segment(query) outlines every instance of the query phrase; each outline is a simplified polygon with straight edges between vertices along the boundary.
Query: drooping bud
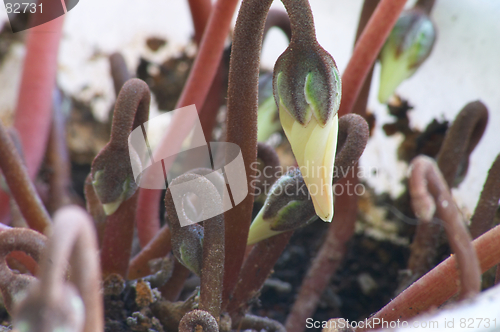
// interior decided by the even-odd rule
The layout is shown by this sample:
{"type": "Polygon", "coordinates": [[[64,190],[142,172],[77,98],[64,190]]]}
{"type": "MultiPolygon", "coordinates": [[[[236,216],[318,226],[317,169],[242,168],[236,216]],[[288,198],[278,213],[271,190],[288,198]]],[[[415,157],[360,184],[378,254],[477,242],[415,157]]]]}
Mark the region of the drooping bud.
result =
{"type": "Polygon", "coordinates": [[[427,59],[431,52],[435,42],[436,36],[436,29],[428,15],[418,8],[416,8],[403,12],[394,27],[380,53],[381,71],[380,85],[378,98],[381,103],[385,103],[389,99],[401,82],[413,75],[423,62],[427,59]]]}
{"type": "Polygon", "coordinates": [[[204,231],[203,227],[197,224],[180,227],[175,237],[172,237],[172,246],[173,252],[178,261],[192,272],[199,276],[201,275],[203,252],[203,241],[204,231]]]}
{"type": "Polygon", "coordinates": [[[317,215],[325,221],[331,221],[333,217],[333,201],[332,178],[337,140],[338,124],[338,112],[341,96],[341,83],[340,76],[333,58],[316,42],[301,44],[295,43],[292,38],[290,45],[279,58],[274,68],[273,87],[274,94],[279,110],[281,124],[289,141],[305,182],[311,195],[317,215]]]}
{"type": "Polygon", "coordinates": [[[268,194],[264,205],[250,226],[249,235],[247,244],[250,245],[283,232],[293,230],[306,225],[316,219],[316,215],[306,185],[299,169],[296,169],[285,174],[275,183],[268,194]]]}
{"type": "MultiPolygon", "coordinates": [[[[94,177],[92,184],[97,196],[102,203],[103,209],[106,215],[111,215],[118,209],[122,202],[126,200],[132,196],[135,192],[137,188],[136,184],[130,177],[126,177],[124,182],[122,182],[121,189],[118,194],[118,195],[114,201],[109,202],[109,198],[108,200],[110,189],[109,184],[104,175],[105,170],[100,170],[95,172],[94,177]]],[[[118,185],[114,188],[120,188],[118,185]]]]}
{"type": "Polygon", "coordinates": [[[146,83],[138,79],[130,79],[123,86],[116,101],[111,132],[111,138],[107,145],[101,150],[92,163],[91,169],[92,183],[97,197],[103,206],[103,209],[106,215],[111,215],[118,209],[121,203],[132,197],[138,188],[136,181],[134,181],[134,176],[132,165],[140,165],[141,158],[135,150],[129,148],[128,140],[130,134],[133,130],[147,122],[149,111],[150,94],[149,89],[146,83]]]}

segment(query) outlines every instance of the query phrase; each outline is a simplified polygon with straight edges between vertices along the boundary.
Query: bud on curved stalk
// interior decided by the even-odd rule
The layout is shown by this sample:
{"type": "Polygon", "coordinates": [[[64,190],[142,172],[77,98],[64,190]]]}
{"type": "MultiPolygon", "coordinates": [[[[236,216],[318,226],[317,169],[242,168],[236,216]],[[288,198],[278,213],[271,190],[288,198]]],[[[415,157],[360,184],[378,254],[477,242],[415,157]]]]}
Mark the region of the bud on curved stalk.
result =
{"type": "Polygon", "coordinates": [[[428,15],[418,8],[414,8],[408,11],[403,12],[394,27],[380,53],[381,71],[380,85],[378,98],[381,103],[385,103],[391,96],[402,81],[412,76],[415,72],[430,54],[434,45],[436,37],[436,29],[428,15]]]}
{"type": "Polygon", "coordinates": [[[332,180],[338,129],[338,112],[341,96],[341,79],[334,60],[316,41],[303,41],[297,42],[292,38],[290,45],[278,59],[274,68],[273,87],[274,96],[279,109],[280,119],[282,125],[312,198],[316,213],[322,220],[331,222],[333,216],[333,201],[332,180]]]}
{"type": "Polygon", "coordinates": [[[263,207],[255,218],[250,227],[247,243],[249,245],[253,244],[283,232],[293,230],[306,225],[310,223],[316,219],[314,208],[310,201],[308,191],[306,185],[299,169],[296,169],[285,174],[274,184],[269,193],[263,207]]]}
{"type": "Polygon", "coordinates": [[[131,131],[147,121],[149,112],[150,94],[149,89],[146,83],[138,79],[129,79],[123,86],[116,101],[110,140],[93,161],[91,170],[93,187],[106,215],[111,215],[118,209],[121,203],[132,197],[138,188],[134,178],[131,164],[130,162],[131,158],[140,165],[140,158],[134,150],[129,151],[128,142],[128,136],[131,131]]]}

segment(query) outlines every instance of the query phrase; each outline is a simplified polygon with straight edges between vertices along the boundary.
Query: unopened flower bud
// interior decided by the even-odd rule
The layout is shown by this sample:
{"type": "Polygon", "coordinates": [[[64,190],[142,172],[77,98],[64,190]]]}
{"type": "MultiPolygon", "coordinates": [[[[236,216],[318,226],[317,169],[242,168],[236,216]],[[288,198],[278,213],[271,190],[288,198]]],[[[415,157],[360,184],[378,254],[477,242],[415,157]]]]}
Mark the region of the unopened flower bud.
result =
{"type": "Polygon", "coordinates": [[[416,8],[411,10],[403,12],[394,27],[380,53],[381,71],[379,94],[378,98],[380,102],[385,103],[391,96],[402,81],[412,76],[415,72],[430,54],[434,45],[436,37],[436,29],[433,23],[427,15],[421,9],[416,8]]]}
{"type": "Polygon", "coordinates": [[[312,198],[316,214],[325,221],[331,221],[333,217],[333,201],[332,178],[337,141],[338,125],[338,117],[337,112],[340,106],[341,90],[341,81],[334,59],[318,43],[299,44],[292,41],[289,46],[277,61],[274,70],[273,86],[274,94],[279,110],[281,124],[290,143],[294,154],[312,198]]]}
{"type": "Polygon", "coordinates": [[[316,219],[315,211],[306,186],[300,170],[296,169],[282,176],[272,187],[267,197],[264,205],[252,223],[250,227],[249,235],[247,243],[250,245],[283,232],[293,230],[306,225],[316,219]]]}

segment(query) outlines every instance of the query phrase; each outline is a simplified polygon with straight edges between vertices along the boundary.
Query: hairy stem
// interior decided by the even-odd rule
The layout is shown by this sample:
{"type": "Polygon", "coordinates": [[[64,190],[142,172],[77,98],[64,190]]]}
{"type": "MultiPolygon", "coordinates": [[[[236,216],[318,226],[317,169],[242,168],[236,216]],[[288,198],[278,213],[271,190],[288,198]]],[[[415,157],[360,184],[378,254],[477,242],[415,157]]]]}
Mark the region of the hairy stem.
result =
{"type": "Polygon", "coordinates": [[[159,288],[160,291],[165,299],[172,302],[177,300],[181,293],[184,286],[184,283],[189,275],[190,275],[190,271],[176,259],[175,259],[173,272],[171,277],[166,284],[159,288]]]}
{"type": "Polygon", "coordinates": [[[415,158],[411,165],[412,169],[409,181],[410,193],[413,209],[417,217],[423,222],[431,222],[435,210],[437,216],[443,221],[449,242],[453,252],[455,253],[460,271],[461,286],[460,299],[471,297],[480,291],[481,275],[478,259],[471,243],[472,240],[466,226],[462,216],[454,202],[449,189],[445,182],[434,161],[428,157],[422,156],[415,158]]]}
{"type": "Polygon", "coordinates": [[[457,115],[452,125],[448,130],[440,150],[436,158],[438,166],[447,184],[450,188],[454,186],[457,177],[465,176],[468,168],[469,160],[470,155],[482,137],[488,122],[488,111],[485,105],[481,101],[476,101],[467,104],[457,115]]]}
{"type": "MultiPolygon", "coordinates": [[[[54,218],[53,232],[49,241],[47,252],[40,268],[40,282],[38,291],[32,291],[23,304],[30,310],[34,309],[30,302],[42,312],[46,306],[52,305],[50,301],[59,301],[63,297],[67,297],[63,283],[69,260],[72,270],[72,279],[79,292],[85,307],[85,315],[84,332],[99,332],[104,330],[104,319],[103,304],[100,292],[101,275],[98,260],[98,250],[95,232],[90,218],[84,210],[75,206],[69,206],[58,211],[54,218]]],[[[52,324],[51,320],[42,322],[52,324]]]]}
{"type": "Polygon", "coordinates": [[[10,253],[18,251],[23,252],[32,258],[38,263],[47,245],[47,240],[45,236],[33,230],[22,228],[15,228],[0,232],[0,287],[4,301],[4,305],[8,312],[12,314],[14,306],[18,297],[21,293],[26,291],[31,284],[35,279],[35,277],[14,273],[7,264],[6,258],[10,253]]]}
{"type": "MultiPolygon", "coordinates": [[[[254,197],[251,182],[255,175],[255,171],[251,166],[256,161],[257,149],[257,119],[258,97],[258,81],[263,34],[267,15],[272,0],[259,1],[255,0],[249,0],[242,3],[235,28],[229,76],[227,127],[227,141],[236,144],[240,147],[244,161],[249,194],[238,206],[225,212],[226,240],[226,254],[223,298],[227,299],[230,295],[237,282],[239,273],[243,260],[251,217],[254,197]]],[[[316,43],[315,32],[311,10],[307,0],[294,1],[290,0],[282,0],[289,14],[292,32],[292,41],[300,45],[309,45],[316,43]]]]}
{"type": "Polygon", "coordinates": [[[71,166],[66,143],[65,116],[61,108],[62,98],[60,90],[54,90],[53,119],[48,142],[46,157],[46,163],[50,170],[49,185],[49,198],[48,209],[50,213],[54,213],[56,210],[65,205],[71,204],[73,194],[71,188],[71,166]]]}
{"type": "Polygon", "coordinates": [[[150,260],[166,256],[171,250],[171,234],[168,225],[164,225],[160,230],[146,246],[130,261],[128,273],[128,279],[132,280],[144,277],[151,274],[149,263],[150,260]]]}
{"type": "MultiPolygon", "coordinates": [[[[184,210],[178,211],[174,204],[174,200],[177,204],[189,193],[197,194],[201,202],[201,214],[200,219],[203,220],[203,243],[201,269],[201,284],[199,309],[209,312],[218,322],[221,309],[222,281],[224,270],[224,223],[222,215],[217,213],[222,210],[222,198],[216,187],[206,178],[201,175],[193,173],[188,173],[178,177],[172,181],[167,191],[165,199],[166,211],[169,217],[173,239],[185,247],[194,245],[194,243],[189,243],[189,238],[180,239],[174,238],[183,235],[182,231],[193,225],[193,221],[189,219],[188,214],[184,210]],[[190,225],[180,230],[181,226],[186,224],[190,225]],[[182,183],[182,189],[175,188],[182,183]],[[171,188],[176,189],[173,193],[171,188]],[[178,191],[183,189],[183,193],[178,191]]],[[[193,257],[188,253],[186,259],[194,260],[198,257],[193,257]]]]}
{"type": "MultiPolygon", "coordinates": [[[[354,233],[354,224],[357,214],[357,195],[341,195],[336,197],[335,202],[335,215],[331,224],[328,230],[327,236],[305,277],[301,285],[299,293],[287,318],[285,325],[288,332],[297,332],[305,330],[304,322],[308,317],[312,317],[317,307],[320,298],[326,287],[329,283],[332,276],[338,268],[345,254],[347,241],[351,238],[354,233]]],[[[352,183],[354,187],[358,181],[356,176],[353,176],[350,171],[347,176],[338,184],[352,183]]],[[[357,175],[357,167],[355,172],[357,175]]]]}
{"type": "Polygon", "coordinates": [[[119,93],[125,82],[132,78],[132,77],[128,69],[124,58],[121,53],[116,52],[109,56],[110,70],[111,75],[113,80],[114,90],[117,97],[118,97],[119,93]]]}
{"type": "MultiPolygon", "coordinates": [[[[360,115],[366,118],[366,111],[373,73],[374,63],[373,63],[365,79],[361,89],[355,102],[352,112],[360,115]]],[[[361,12],[355,39],[355,43],[358,41],[368,22],[379,3],[381,0],[365,0],[361,12]]]]}
{"type": "Polygon", "coordinates": [[[103,239],[101,251],[101,264],[103,279],[112,274],[118,274],[125,279],[128,271],[131,254],[134,229],[134,214],[136,210],[138,193],[136,192],[132,197],[121,205],[115,213],[107,217],[106,224],[103,235],[103,239]]]}
{"type": "Polygon", "coordinates": [[[224,235],[224,223],[223,216],[220,215],[204,221],[203,259],[201,280],[199,309],[207,311],[218,321],[221,313],[222,284],[224,271],[224,235]]]}
{"type": "MultiPolygon", "coordinates": [[[[485,106],[481,102],[477,101],[468,104],[461,110],[448,130],[443,143],[437,157],[437,163],[448,187],[452,187],[455,182],[464,176],[468,169],[469,159],[470,155],[482,136],[488,121],[488,112],[485,106]]],[[[442,229],[439,223],[420,223],[417,227],[415,235],[411,247],[411,254],[408,263],[408,268],[409,272],[408,276],[401,281],[399,289],[403,289],[420,277],[434,266],[440,237],[442,233],[442,229]]]]}
{"type": "Polygon", "coordinates": [[[474,212],[474,214],[471,220],[470,229],[471,236],[475,239],[493,227],[495,214],[498,209],[500,197],[500,154],[499,154],[492,165],[488,173],[488,176],[482,190],[480,198],[474,212]]]}
{"type": "Polygon", "coordinates": [[[253,247],[245,261],[240,273],[239,279],[229,303],[223,307],[230,312],[233,324],[237,324],[245,315],[248,310],[252,298],[257,297],[265,281],[272,272],[273,268],[281,254],[287,245],[294,231],[289,231],[283,233],[259,242],[253,247]]]}
{"type": "MultiPolygon", "coordinates": [[[[222,57],[225,42],[229,29],[234,11],[238,2],[237,0],[218,0],[211,12],[206,32],[203,36],[198,55],[196,58],[185,86],[175,108],[180,108],[188,105],[195,104],[198,110],[201,110],[210,88],[212,82],[216,74],[218,65],[222,57]]],[[[142,237],[141,243],[147,243],[159,229],[159,210],[161,195],[161,191],[140,188],[138,207],[136,214],[136,218],[141,224],[141,228],[143,227],[148,229],[147,235],[142,237]]],[[[182,143],[188,134],[194,122],[188,121],[181,116],[172,118],[170,129],[166,132],[158,148],[161,150],[168,146],[167,150],[172,152],[179,151],[182,143]]],[[[170,162],[165,162],[165,169],[167,173],[171,166],[170,162]]]]}
{"type": "Polygon", "coordinates": [[[29,177],[28,172],[4,126],[0,122],[0,166],[10,191],[29,227],[41,233],[49,231],[51,224],[50,218],[37,193],[35,188],[29,177]]]}
{"type": "Polygon", "coordinates": [[[134,227],[134,221],[138,192],[130,160],[132,151],[129,151],[128,136],[132,131],[147,122],[149,113],[150,93],[146,83],[138,79],[130,79],[123,86],[116,101],[110,140],[93,161],[91,171],[93,191],[88,187],[86,191],[90,196],[86,203],[95,204],[95,193],[107,216],[104,227],[101,220],[102,216],[99,206],[90,207],[89,211],[98,218],[99,228],[98,235],[102,234],[101,264],[104,278],[113,273],[119,274],[122,278],[126,277],[130,258],[134,227]]]}

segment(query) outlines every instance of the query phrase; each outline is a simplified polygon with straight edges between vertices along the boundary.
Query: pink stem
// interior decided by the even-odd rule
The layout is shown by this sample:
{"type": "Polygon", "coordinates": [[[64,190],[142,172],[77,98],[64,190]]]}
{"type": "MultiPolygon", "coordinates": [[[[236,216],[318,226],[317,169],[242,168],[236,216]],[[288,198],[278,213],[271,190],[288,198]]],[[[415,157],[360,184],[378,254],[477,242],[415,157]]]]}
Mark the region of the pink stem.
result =
{"type": "MultiPolygon", "coordinates": [[[[238,0],[218,0],[211,13],[206,32],[203,36],[198,55],[194,63],[182,94],[176,106],[177,109],[194,103],[198,110],[201,110],[217,71],[223,52],[225,42],[238,0]]],[[[138,205],[136,215],[137,224],[141,246],[146,245],[160,229],[159,216],[159,210],[161,195],[161,190],[154,190],[141,188],[139,192],[138,205]]],[[[182,144],[195,121],[187,121],[184,116],[173,117],[169,128],[159,145],[159,150],[164,150],[167,145],[170,151],[179,151],[182,144]]],[[[168,173],[172,163],[165,161],[165,169],[168,173]]]]}
{"type": "Polygon", "coordinates": [[[195,31],[195,39],[197,44],[200,45],[203,35],[206,26],[209,19],[212,8],[211,0],[188,0],[191,14],[195,31]]]}
{"type": "Polygon", "coordinates": [[[151,274],[149,266],[149,261],[156,258],[165,257],[171,250],[171,239],[169,225],[164,225],[161,229],[149,243],[130,261],[128,275],[128,279],[132,280],[144,277],[151,274]]]}
{"type": "Polygon", "coordinates": [[[30,29],[27,37],[26,48],[27,52],[25,57],[20,89],[14,122],[14,126],[17,130],[21,141],[30,178],[34,179],[43,160],[51,126],[52,114],[52,94],[56,81],[58,49],[62,32],[63,16],[41,25],[30,29]]]}
{"type": "Polygon", "coordinates": [[[134,229],[134,213],[136,209],[138,192],[136,192],[131,198],[123,202],[115,213],[107,217],[103,237],[101,253],[101,264],[103,280],[111,274],[117,274],[126,280],[130,260],[134,229]]]}
{"type": "MultiPolygon", "coordinates": [[[[457,260],[455,254],[441,263],[436,267],[414,283],[367,321],[372,322],[376,319],[383,319],[387,321],[407,320],[434,307],[441,305],[459,291],[459,271],[457,268],[457,260]]],[[[474,249],[477,254],[481,268],[482,274],[492,267],[500,262],[500,229],[500,224],[472,242],[474,249]]],[[[363,328],[355,331],[367,330],[363,328]]]]}
{"type": "MultiPolygon", "coordinates": [[[[63,16],[46,23],[29,29],[26,44],[26,55],[24,60],[23,71],[14,121],[14,126],[19,134],[25,156],[26,165],[31,179],[35,178],[44,156],[51,124],[52,93],[56,80],[58,48],[62,32],[63,16]]],[[[0,221],[5,223],[9,212],[9,196],[0,190],[0,221]]]]}

